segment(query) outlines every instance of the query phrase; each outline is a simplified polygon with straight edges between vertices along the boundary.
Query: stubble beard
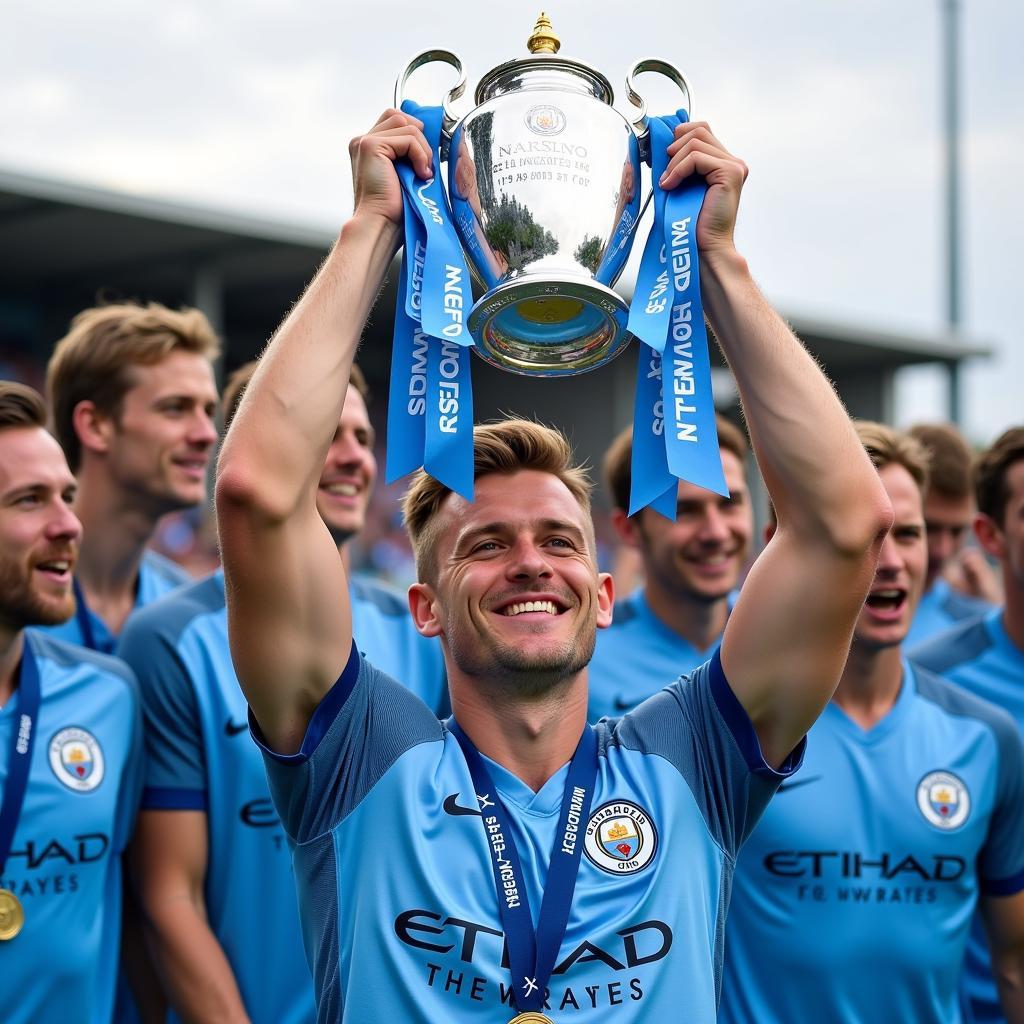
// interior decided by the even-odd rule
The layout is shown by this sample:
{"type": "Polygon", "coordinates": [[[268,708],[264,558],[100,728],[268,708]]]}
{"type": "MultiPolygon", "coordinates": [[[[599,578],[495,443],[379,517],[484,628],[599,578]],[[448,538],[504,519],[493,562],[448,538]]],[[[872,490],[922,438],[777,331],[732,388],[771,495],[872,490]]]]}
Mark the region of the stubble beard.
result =
{"type": "Polygon", "coordinates": [[[12,561],[0,558],[0,619],[18,629],[28,626],[53,626],[67,621],[75,612],[75,596],[70,590],[63,599],[46,600],[32,590],[31,569],[26,570],[12,561]]]}
{"type": "Polygon", "coordinates": [[[596,621],[592,612],[581,623],[572,640],[555,643],[538,653],[528,653],[518,647],[490,637],[483,641],[477,636],[470,640],[466,629],[462,625],[447,632],[449,654],[462,673],[473,678],[499,698],[534,700],[548,695],[572,679],[590,663],[596,646],[596,621]]]}

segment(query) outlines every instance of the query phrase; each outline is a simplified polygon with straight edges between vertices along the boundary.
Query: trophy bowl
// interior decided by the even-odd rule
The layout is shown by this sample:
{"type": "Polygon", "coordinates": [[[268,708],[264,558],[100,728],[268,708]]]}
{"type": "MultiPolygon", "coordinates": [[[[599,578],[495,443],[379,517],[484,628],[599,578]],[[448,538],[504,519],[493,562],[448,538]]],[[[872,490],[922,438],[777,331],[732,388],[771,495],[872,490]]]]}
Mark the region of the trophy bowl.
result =
{"type": "Polygon", "coordinates": [[[396,107],[401,105],[407,80],[416,69],[437,60],[457,68],[460,79],[444,101],[449,197],[454,224],[471,270],[486,291],[469,313],[467,324],[479,356],[504,370],[532,376],[559,376],[582,373],[608,362],[628,344],[628,303],[611,288],[625,267],[640,214],[640,164],[647,133],[642,101],[632,86],[632,74],[655,69],[672,77],[690,98],[688,83],[678,71],[660,61],[639,62],[628,77],[630,100],[642,110],[632,125],[613,107],[614,93],[606,77],[584,63],[557,55],[559,43],[543,14],[528,42],[531,56],[506,62],[486,73],[475,88],[475,108],[459,120],[449,107],[465,90],[465,75],[460,58],[448,50],[427,50],[412,59],[396,85],[396,107]]]}

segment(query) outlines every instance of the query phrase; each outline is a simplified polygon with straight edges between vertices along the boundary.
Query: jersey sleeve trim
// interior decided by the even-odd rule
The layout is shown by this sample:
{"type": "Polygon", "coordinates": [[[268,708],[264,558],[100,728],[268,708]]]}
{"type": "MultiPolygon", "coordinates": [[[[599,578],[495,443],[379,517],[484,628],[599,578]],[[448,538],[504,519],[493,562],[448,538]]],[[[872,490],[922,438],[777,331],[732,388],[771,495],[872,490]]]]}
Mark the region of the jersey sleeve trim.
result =
{"type": "Polygon", "coordinates": [[[1012,896],[1024,890],[1024,870],[1009,878],[1003,879],[980,879],[982,892],[988,896],[1012,896]]]}
{"type": "Polygon", "coordinates": [[[206,811],[208,807],[208,798],[205,790],[185,789],[162,787],[147,787],[143,792],[141,807],[144,810],[193,810],[206,811]]]}
{"type": "Polygon", "coordinates": [[[709,680],[711,692],[719,712],[740,749],[748,768],[752,773],[773,778],[785,778],[796,772],[802,763],[806,746],[806,736],[802,739],[777,770],[766,762],[754,727],[746,711],[733,691],[724,673],[719,647],[712,656],[709,665],[709,680]]]}
{"type": "Polygon", "coordinates": [[[250,708],[248,714],[250,731],[254,740],[264,753],[279,763],[287,765],[301,765],[310,759],[347,701],[359,677],[361,658],[354,640],[348,661],[340,676],[318,705],[310,719],[299,751],[291,755],[278,753],[270,747],[250,708]]]}

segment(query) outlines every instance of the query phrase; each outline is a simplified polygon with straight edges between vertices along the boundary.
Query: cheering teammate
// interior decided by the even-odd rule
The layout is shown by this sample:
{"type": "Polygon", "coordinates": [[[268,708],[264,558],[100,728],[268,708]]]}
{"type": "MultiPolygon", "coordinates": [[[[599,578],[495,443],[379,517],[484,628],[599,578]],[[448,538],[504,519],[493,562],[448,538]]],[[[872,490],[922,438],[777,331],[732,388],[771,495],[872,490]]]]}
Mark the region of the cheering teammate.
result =
{"type": "Polygon", "coordinates": [[[959,431],[947,424],[920,424],[907,431],[924,446],[929,456],[929,481],[924,503],[924,514],[927,533],[928,560],[925,590],[905,641],[908,651],[935,635],[967,619],[976,619],[991,608],[988,602],[954,588],[943,574],[954,572],[983,586],[992,587],[991,572],[978,551],[965,549],[964,545],[974,517],[975,506],[971,478],[971,452],[959,431]]]}
{"type": "MultiPolygon", "coordinates": [[[[975,467],[975,488],[978,510],[975,531],[983,550],[998,561],[1006,600],[1005,607],[994,609],[981,619],[959,625],[912,652],[914,661],[1009,711],[1024,731],[1024,426],[1008,429],[979,458],[975,467]]],[[[1024,975],[1015,959],[1001,956],[1006,934],[1006,914],[991,912],[992,900],[983,905],[984,922],[976,918],[968,951],[965,989],[975,1021],[987,1022],[1001,1021],[997,998],[1002,995],[1007,1017],[1015,1023],[1024,1019],[1024,975]],[[1008,1012],[1005,994],[1007,985],[1016,985],[1015,1017],[1008,1012]],[[990,968],[986,931],[995,971],[990,968]],[[993,972],[999,982],[999,992],[992,980],[993,972]]],[[[1015,932],[1017,944],[1024,946],[1024,929],[1015,932]]],[[[1024,896],[1017,894],[1012,899],[1024,906],[1024,896]]],[[[1009,901],[998,900],[997,907],[1009,901]]]]}
{"type": "Polygon", "coordinates": [[[873,585],[858,619],[849,656],[835,696],[809,734],[806,762],[798,777],[782,786],[739,857],[727,930],[721,1024],[771,1024],[808,1019],[850,1024],[868,1021],[960,1022],[957,988],[973,908],[979,897],[994,926],[993,937],[1008,973],[1004,999],[1016,1022],[1023,1021],[1024,946],[1024,745],[1006,713],[909,664],[901,649],[924,585],[928,557],[922,499],[927,473],[926,454],[915,440],[876,423],[860,423],[857,431],[878,469],[895,512],[895,524],[883,546],[873,585]]]}
{"type": "Polygon", "coordinates": [[[645,584],[627,598],[616,601],[611,627],[599,633],[590,672],[588,720],[620,715],[668,683],[706,661],[721,639],[729,612],[730,595],[737,586],[748,557],[754,522],[743,470],[748,448],[742,432],[722,416],[717,417],[717,428],[728,498],[684,481],[678,484],[677,517],[673,523],[648,507],[630,518],[627,514],[631,481],[632,431],[628,427],[612,443],[603,461],[606,481],[614,503],[613,524],[623,542],[641,553],[645,584]]]}
{"type": "Polygon", "coordinates": [[[75,508],[85,530],[75,582],[76,614],[52,632],[61,638],[107,654],[113,651],[121,626],[132,611],[190,580],[183,570],[146,548],[163,514],[201,504],[205,500],[207,465],[217,438],[213,420],[217,397],[212,365],[220,350],[209,321],[197,310],[174,311],[154,303],[144,307],[131,304],[103,306],[83,311],[74,320],[70,332],[58,343],[47,370],[47,384],[55,431],[79,484],[75,508]]]}
{"type": "MultiPolygon", "coordinates": [[[[229,651],[223,573],[219,573],[159,600],[131,617],[117,651],[138,674],[146,719],[147,775],[135,845],[143,900],[170,1003],[184,1020],[216,1022],[247,1019],[268,1024],[300,1024],[314,1019],[313,987],[303,952],[289,852],[269,795],[265,770],[258,749],[246,738],[246,705],[233,671],[229,651]]],[[[405,600],[378,583],[358,578],[351,581],[352,616],[361,649],[373,664],[404,680],[436,712],[447,704],[441,647],[415,631],[405,600]]],[[[363,527],[376,475],[372,430],[365,405],[366,387],[356,366],[319,482],[316,507],[344,557],[344,544],[363,527]]],[[[234,373],[223,396],[224,420],[227,427],[256,364],[252,362],[234,373]]]]}
{"type": "Polygon", "coordinates": [[[559,433],[522,420],[476,428],[474,503],[420,474],[404,503],[420,574],[409,599],[420,631],[442,640],[455,719],[441,724],[423,703],[362,659],[350,635],[345,574],[316,510],[317,479],[343,403],[358,336],[399,239],[403,200],[393,160],[408,159],[421,179],[431,174],[429,151],[418,120],[388,110],[370,133],[353,142],[356,209],[318,275],[268,347],[226,439],[218,471],[217,506],[226,573],[232,654],[264,751],[274,800],[293,845],[301,911],[321,1021],[500,1022],[523,1020],[714,1021],[732,858],[775,788],[798,764],[800,739],[832,693],[891,513],[885,494],[838,401],[817,367],[760,295],[731,239],[744,168],[701,123],[683,124],[671,146],[666,189],[697,171],[709,184],[697,227],[705,301],[719,341],[735,368],[755,449],[781,519],[777,536],[753,568],[730,618],[719,657],[609,727],[587,727],[587,667],[597,630],[611,621],[612,580],[596,570],[588,485],[559,433]]]}
{"type": "Polygon", "coordinates": [[[0,1016],[6,1024],[110,1024],[120,937],[121,855],[137,808],[142,742],[141,717],[133,678],[119,661],[70,646],[25,626],[60,624],[75,612],[72,579],[82,528],[71,507],[76,485],[59,445],[46,431],[43,399],[23,385],[0,381],[0,980],[0,1016]]]}

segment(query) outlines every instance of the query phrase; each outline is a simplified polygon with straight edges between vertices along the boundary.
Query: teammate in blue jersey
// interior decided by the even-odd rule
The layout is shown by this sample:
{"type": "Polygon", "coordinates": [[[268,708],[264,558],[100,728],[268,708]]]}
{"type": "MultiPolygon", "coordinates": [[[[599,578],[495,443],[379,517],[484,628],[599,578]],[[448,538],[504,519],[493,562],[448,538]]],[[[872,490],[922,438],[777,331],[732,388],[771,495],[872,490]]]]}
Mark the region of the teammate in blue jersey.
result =
{"type": "Polygon", "coordinates": [[[994,934],[1017,982],[1009,984],[1004,998],[1022,1021],[1019,982],[1024,955],[1024,745],[1011,719],[1001,710],[908,663],[901,648],[925,582],[927,557],[922,497],[927,478],[927,455],[914,438],[878,424],[860,423],[857,429],[884,482],[895,512],[895,524],[882,550],[872,587],[856,625],[850,655],[833,700],[809,732],[806,761],[798,777],[783,785],[739,856],[727,931],[721,1015],[722,1024],[772,1024],[806,1019],[848,1024],[881,1021],[950,1024],[963,1021],[957,992],[972,912],[979,899],[996,926],[994,934]]]}
{"type": "MultiPolygon", "coordinates": [[[[117,650],[139,677],[146,718],[147,770],[137,837],[138,862],[144,905],[170,1004],[181,1018],[194,1022],[247,1019],[268,1024],[301,1024],[314,1018],[313,986],[303,951],[289,850],[271,801],[261,755],[246,735],[246,705],[230,661],[223,574],[219,572],[132,615],[117,650]]],[[[405,598],[376,581],[355,577],[351,585],[353,632],[370,662],[406,683],[437,714],[447,706],[441,646],[415,631],[405,598]]],[[[319,483],[317,506],[343,556],[346,542],[363,527],[376,475],[372,429],[367,412],[363,377],[356,367],[319,483]]],[[[228,426],[256,363],[237,370],[224,392],[224,419],[228,426]]]]}
{"type": "MultiPolygon", "coordinates": [[[[914,662],[975,694],[1006,709],[1024,731],[1024,426],[1005,431],[978,459],[974,472],[978,514],[974,528],[981,547],[1000,565],[1006,607],[993,609],[981,619],[961,624],[910,652],[914,662]]],[[[975,1021],[984,1022],[1024,1020],[1024,977],[1017,962],[1002,955],[1003,920],[990,915],[974,920],[963,987],[975,1021]],[[996,975],[1015,985],[1018,995],[1017,1016],[1001,1015],[996,985],[993,981],[990,948],[996,975]]]]}
{"type": "Polygon", "coordinates": [[[604,475],[613,503],[613,524],[622,542],[640,553],[645,583],[630,596],[616,601],[611,627],[599,633],[590,671],[588,720],[621,715],[673,680],[706,661],[721,640],[735,590],[750,553],[754,521],[743,467],[749,450],[743,432],[719,414],[717,424],[725,480],[731,494],[723,496],[684,481],[678,485],[677,518],[673,523],[649,507],[630,518],[627,514],[631,484],[632,430],[628,427],[614,440],[604,459],[604,475]]]}
{"type": "Polygon", "coordinates": [[[612,621],[612,578],[597,571],[588,482],[560,433],[524,420],[475,429],[475,499],[471,504],[421,473],[404,500],[420,578],[409,593],[420,633],[442,639],[454,716],[442,724],[410,692],[372,667],[352,644],[344,570],[316,510],[316,481],[343,403],[359,333],[398,243],[403,201],[394,160],[408,159],[420,179],[430,176],[431,156],[419,121],[392,109],[353,145],[356,208],[319,273],[270,343],[225,440],[218,469],[217,510],[226,575],[232,655],[270,773],[272,794],[294,849],[304,939],[316,986],[319,1022],[502,1022],[522,1020],[714,1021],[733,857],[772,793],[798,762],[801,737],[831,695],[892,509],[831,387],[757,289],[731,239],[745,165],[727,152],[703,123],[683,124],[669,150],[667,189],[697,171],[709,184],[696,228],[706,309],[736,375],[762,471],[779,510],[781,529],[753,568],[730,617],[719,656],[622,719],[591,729],[587,724],[587,670],[597,631],[612,621]]]}
{"type": "Polygon", "coordinates": [[[957,430],[949,424],[918,424],[907,431],[924,446],[929,456],[929,483],[924,505],[928,547],[928,565],[925,589],[905,641],[908,650],[964,620],[978,618],[1001,600],[998,584],[980,551],[965,546],[974,516],[975,506],[971,477],[972,454],[966,442],[957,430]]]}
{"type": "Polygon", "coordinates": [[[147,548],[161,516],[205,501],[207,467],[217,436],[213,421],[217,397],[211,361],[219,355],[219,343],[207,319],[197,310],[174,311],[154,303],[147,306],[128,304],[103,306],[83,311],[74,320],[70,331],[57,345],[47,369],[48,394],[55,431],[79,484],[75,508],[85,530],[75,581],[77,604],[75,616],[51,631],[56,637],[110,654],[124,622],[134,610],[190,580],[185,571],[147,548]]]}
{"type": "Polygon", "coordinates": [[[114,659],[75,648],[26,627],[60,623],[74,612],[72,577],[82,527],[71,509],[76,484],[58,444],[46,431],[43,399],[25,386],[0,381],[0,980],[0,1016],[6,1024],[109,1024],[113,1007],[121,926],[121,856],[135,816],[141,776],[141,715],[134,681],[125,666],[114,659]]]}

